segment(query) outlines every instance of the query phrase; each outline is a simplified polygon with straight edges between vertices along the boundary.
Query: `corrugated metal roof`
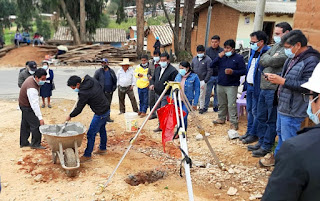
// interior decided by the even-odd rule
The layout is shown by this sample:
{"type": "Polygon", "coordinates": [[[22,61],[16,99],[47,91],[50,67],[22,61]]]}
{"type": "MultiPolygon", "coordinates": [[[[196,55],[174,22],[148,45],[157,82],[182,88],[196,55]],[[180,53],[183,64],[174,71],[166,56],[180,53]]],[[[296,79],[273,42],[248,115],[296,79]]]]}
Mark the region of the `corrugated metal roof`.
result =
{"type": "MultiPolygon", "coordinates": [[[[292,2],[272,1],[268,0],[266,3],[265,9],[265,13],[268,14],[294,14],[296,10],[296,2],[292,2]]],[[[225,5],[241,12],[242,13],[255,13],[257,2],[256,0],[215,0],[215,1],[225,5]]],[[[196,10],[202,9],[209,6],[209,1],[207,1],[207,2],[199,6],[198,6],[196,10]],[[207,4],[207,6],[204,5],[207,4]]]]}
{"type": "MultiPolygon", "coordinates": [[[[126,42],[126,34],[125,30],[121,29],[120,29],[99,28],[98,28],[93,36],[93,41],[98,42],[126,42]]],[[[52,40],[63,41],[72,41],[73,39],[73,35],[72,37],[71,31],[69,27],[66,27],[60,26],[57,31],[54,35],[52,39],[52,40]]]]}
{"type": "Polygon", "coordinates": [[[173,40],[173,32],[169,25],[151,25],[149,27],[154,36],[155,37],[159,37],[159,38],[161,45],[166,46],[172,44],[173,40]]]}

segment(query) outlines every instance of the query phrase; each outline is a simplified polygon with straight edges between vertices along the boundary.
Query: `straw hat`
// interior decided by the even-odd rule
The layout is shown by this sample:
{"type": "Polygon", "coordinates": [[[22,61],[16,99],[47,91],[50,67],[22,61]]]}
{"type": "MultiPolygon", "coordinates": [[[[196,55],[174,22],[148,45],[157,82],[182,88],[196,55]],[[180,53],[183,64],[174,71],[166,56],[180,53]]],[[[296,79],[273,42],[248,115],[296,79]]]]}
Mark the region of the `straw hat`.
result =
{"type": "Polygon", "coordinates": [[[123,58],[123,61],[119,64],[122,65],[132,65],[132,64],[129,60],[129,58],[123,58]]]}
{"type": "Polygon", "coordinates": [[[315,67],[315,68],[312,75],[309,79],[308,82],[305,83],[300,86],[304,88],[305,88],[317,93],[320,93],[320,63],[315,67]]]}

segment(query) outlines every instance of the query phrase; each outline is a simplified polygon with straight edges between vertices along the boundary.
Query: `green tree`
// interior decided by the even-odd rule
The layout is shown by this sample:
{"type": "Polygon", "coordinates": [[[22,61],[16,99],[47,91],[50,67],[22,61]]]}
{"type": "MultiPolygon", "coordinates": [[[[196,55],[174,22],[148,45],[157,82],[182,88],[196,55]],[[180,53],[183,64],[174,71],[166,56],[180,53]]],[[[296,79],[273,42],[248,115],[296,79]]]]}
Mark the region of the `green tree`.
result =
{"type": "Polygon", "coordinates": [[[0,0],[0,36],[3,35],[3,28],[12,26],[11,25],[11,23],[9,19],[9,15],[14,15],[16,12],[16,5],[15,3],[8,0],[0,0]]]}
{"type": "Polygon", "coordinates": [[[114,2],[109,3],[111,4],[106,8],[107,13],[111,15],[115,15],[118,9],[118,4],[114,2]]]}
{"type": "Polygon", "coordinates": [[[110,22],[110,18],[108,14],[102,13],[101,16],[101,20],[99,26],[99,28],[107,28],[108,27],[110,22]]]}
{"type": "Polygon", "coordinates": [[[17,0],[17,18],[16,22],[18,26],[18,28],[22,27],[24,29],[30,29],[32,25],[32,20],[34,16],[36,9],[35,10],[35,5],[33,4],[33,0],[17,0]]]}

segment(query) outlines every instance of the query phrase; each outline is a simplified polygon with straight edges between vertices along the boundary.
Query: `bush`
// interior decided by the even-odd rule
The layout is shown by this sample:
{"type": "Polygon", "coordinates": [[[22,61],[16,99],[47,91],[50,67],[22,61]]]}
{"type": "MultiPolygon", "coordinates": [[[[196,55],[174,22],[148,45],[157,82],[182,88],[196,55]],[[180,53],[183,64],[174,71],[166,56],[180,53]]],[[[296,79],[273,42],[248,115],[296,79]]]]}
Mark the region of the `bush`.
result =
{"type": "Polygon", "coordinates": [[[47,21],[43,21],[41,17],[40,16],[36,18],[36,22],[37,32],[43,36],[45,40],[46,40],[50,39],[51,35],[51,23],[47,21]]]}
{"type": "Polygon", "coordinates": [[[107,28],[109,26],[110,22],[110,18],[108,14],[106,14],[102,13],[101,16],[100,25],[99,23],[99,28],[107,28]]]}

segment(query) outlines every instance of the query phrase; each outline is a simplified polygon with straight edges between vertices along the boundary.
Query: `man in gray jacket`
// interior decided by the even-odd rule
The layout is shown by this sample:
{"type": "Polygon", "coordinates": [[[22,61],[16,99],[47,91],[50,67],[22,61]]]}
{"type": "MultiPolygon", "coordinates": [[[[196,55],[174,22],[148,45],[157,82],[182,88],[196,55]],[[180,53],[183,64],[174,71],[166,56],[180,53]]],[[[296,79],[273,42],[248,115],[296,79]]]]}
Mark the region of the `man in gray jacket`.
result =
{"type": "Polygon", "coordinates": [[[210,67],[212,61],[210,57],[206,55],[205,54],[205,48],[203,45],[199,45],[198,47],[197,45],[197,56],[193,58],[191,65],[191,66],[194,71],[198,76],[200,80],[200,95],[199,99],[200,107],[199,113],[202,114],[205,112],[205,101],[206,87],[207,83],[210,79],[211,76],[213,72],[213,69],[211,68],[210,67]]]}
{"type": "Polygon", "coordinates": [[[32,61],[28,61],[26,64],[26,68],[20,70],[19,76],[18,79],[18,86],[20,89],[22,85],[25,80],[30,76],[34,74],[37,69],[37,65],[36,62],[32,61]]]}
{"type": "MultiPolygon", "coordinates": [[[[252,151],[253,157],[262,157],[269,153],[273,147],[276,135],[277,106],[274,103],[274,96],[278,85],[272,83],[267,81],[265,76],[261,76],[261,80],[260,85],[261,91],[259,97],[257,108],[257,119],[259,123],[258,125],[257,132],[259,139],[258,143],[254,145],[249,145],[247,150],[252,151]]],[[[288,33],[293,29],[287,22],[282,22],[277,24],[274,30],[274,37],[275,45],[265,53],[261,57],[259,64],[264,67],[263,74],[266,73],[281,74],[284,64],[287,58],[285,54],[283,45],[281,43],[281,37],[288,33]]]]}

